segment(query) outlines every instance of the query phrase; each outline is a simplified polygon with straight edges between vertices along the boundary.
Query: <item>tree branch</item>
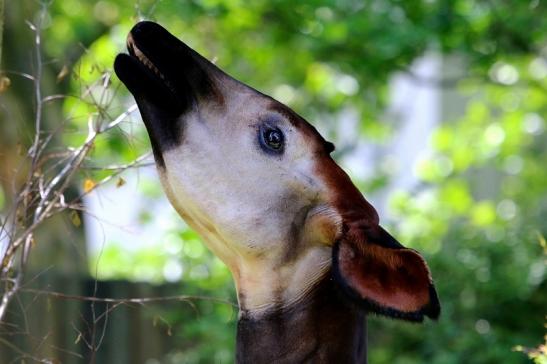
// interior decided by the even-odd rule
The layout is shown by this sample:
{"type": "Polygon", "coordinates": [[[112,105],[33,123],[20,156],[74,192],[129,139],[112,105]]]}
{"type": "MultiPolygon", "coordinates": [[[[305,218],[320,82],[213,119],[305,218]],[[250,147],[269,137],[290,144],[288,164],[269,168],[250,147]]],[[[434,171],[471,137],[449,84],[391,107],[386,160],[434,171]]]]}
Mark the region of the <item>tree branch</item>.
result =
{"type": "Polygon", "coordinates": [[[93,296],[89,296],[71,295],[55,291],[41,290],[26,288],[20,288],[21,292],[31,293],[53,297],[61,299],[69,300],[93,302],[120,304],[142,304],[167,301],[177,301],[188,302],[198,300],[205,300],[225,304],[234,307],[238,306],[234,303],[226,299],[204,296],[182,295],[155,297],[123,298],[110,298],[106,297],[104,298],[93,296]]]}

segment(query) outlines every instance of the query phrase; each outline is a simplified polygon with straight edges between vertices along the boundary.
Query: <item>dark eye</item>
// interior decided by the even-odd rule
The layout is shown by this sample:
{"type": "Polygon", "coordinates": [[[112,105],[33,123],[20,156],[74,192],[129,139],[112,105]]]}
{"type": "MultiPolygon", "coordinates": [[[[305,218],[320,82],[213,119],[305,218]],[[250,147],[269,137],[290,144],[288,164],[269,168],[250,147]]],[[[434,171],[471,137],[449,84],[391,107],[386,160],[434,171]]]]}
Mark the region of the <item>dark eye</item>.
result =
{"type": "Polygon", "coordinates": [[[280,153],[283,151],[284,143],[285,140],[284,135],[281,130],[275,127],[261,126],[259,133],[259,141],[262,148],[267,152],[280,153]]]}

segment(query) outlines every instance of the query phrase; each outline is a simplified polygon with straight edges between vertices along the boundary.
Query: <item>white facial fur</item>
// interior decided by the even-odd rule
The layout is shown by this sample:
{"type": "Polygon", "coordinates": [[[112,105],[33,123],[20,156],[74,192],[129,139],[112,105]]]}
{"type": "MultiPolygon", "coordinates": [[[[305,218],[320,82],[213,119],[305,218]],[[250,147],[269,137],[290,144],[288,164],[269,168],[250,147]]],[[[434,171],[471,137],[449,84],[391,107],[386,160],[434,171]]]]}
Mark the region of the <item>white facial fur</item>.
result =
{"type": "Polygon", "coordinates": [[[224,106],[200,104],[184,116],[183,138],[180,145],[162,153],[166,168],[160,168],[160,176],[168,197],[178,212],[204,239],[207,245],[231,270],[235,280],[242,309],[257,314],[274,305],[289,305],[304,296],[330,267],[332,237],[321,233],[326,229],[317,229],[328,221],[332,225],[334,212],[323,204],[325,187],[322,181],[313,174],[316,158],[313,144],[306,135],[283,115],[270,107],[274,101],[238,84],[239,92],[232,91],[224,106]],[[259,125],[266,120],[281,129],[285,137],[285,151],[279,155],[269,154],[260,148],[258,140],[259,125]]]}

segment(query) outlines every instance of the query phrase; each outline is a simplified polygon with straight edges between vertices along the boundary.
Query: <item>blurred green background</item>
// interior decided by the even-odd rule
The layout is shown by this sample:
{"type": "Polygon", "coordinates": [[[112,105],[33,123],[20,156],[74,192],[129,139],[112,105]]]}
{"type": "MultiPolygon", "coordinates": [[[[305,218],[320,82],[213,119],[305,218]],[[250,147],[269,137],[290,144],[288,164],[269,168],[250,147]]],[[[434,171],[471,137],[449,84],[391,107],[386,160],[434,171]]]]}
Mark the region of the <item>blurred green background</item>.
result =
{"type": "MultiPolygon", "coordinates": [[[[335,157],[349,172],[366,197],[379,207],[384,224],[405,245],[420,250],[429,262],[443,306],[441,320],[418,325],[371,317],[369,328],[370,363],[527,363],[531,360],[515,346],[536,347],[544,342],[547,287],[545,279],[547,222],[547,6],[543,0],[446,0],[288,1],[195,0],[191,1],[65,0],[42,2],[35,0],[6,1],[2,68],[12,85],[0,94],[0,179],[0,208],[9,208],[10,159],[19,147],[31,144],[33,116],[32,85],[17,72],[33,74],[36,68],[33,34],[26,22],[42,23],[43,94],[69,95],[49,102],[46,109],[46,130],[64,125],[53,149],[82,143],[90,117],[114,118],[134,102],[112,73],[114,55],[125,50],[125,38],[132,25],[140,19],[155,20],[238,79],[288,104],[337,145],[335,157]]],[[[87,201],[97,214],[67,215],[50,228],[45,227],[31,269],[118,283],[116,287],[144,282],[151,287],[168,287],[169,294],[192,294],[236,301],[232,281],[227,268],[204,248],[199,239],[168,206],[152,168],[129,171],[87,201]],[[129,200],[141,201],[124,213],[147,234],[145,242],[121,241],[107,229],[110,217],[100,216],[101,205],[124,205],[129,200]]],[[[169,347],[139,357],[139,361],[150,363],[230,363],[233,357],[237,311],[229,304],[197,299],[192,304],[174,303],[149,305],[141,315],[156,326],[158,318],[169,347]]],[[[98,142],[76,189],[106,176],[105,165],[126,163],[149,150],[148,140],[137,113],[98,142]]],[[[65,350],[82,350],[75,331],[66,331],[65,350]]],[[[137,346],[146,333],[127,331],[137,346]]],[[[102,346],[123,348],[115,340],[102,346]]],[[[41,288],[56,286],[45,278],[41,288]]],[[[10,341],[9,329],[4,329],[1,336],[10,341]]]]}

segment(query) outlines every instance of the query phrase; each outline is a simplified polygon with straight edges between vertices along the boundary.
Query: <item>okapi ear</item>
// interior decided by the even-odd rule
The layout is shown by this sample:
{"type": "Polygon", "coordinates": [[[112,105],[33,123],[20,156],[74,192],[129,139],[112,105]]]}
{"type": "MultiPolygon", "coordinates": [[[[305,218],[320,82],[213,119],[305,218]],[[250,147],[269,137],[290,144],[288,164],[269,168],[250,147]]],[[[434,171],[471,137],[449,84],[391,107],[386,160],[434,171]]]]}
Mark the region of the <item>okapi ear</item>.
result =
{"type": "Polygon", "coordinates": [[[365,227],[356,227],[349,229],[335,245],[333,251],[333,270],[335,278],[348,296],[369,311],[395,318],[419,322],[423,321],[424,315],[436,320],[440,313],[440,306],[427,264],[420,254],[414,250],[405,248],[379,225],[365,227]]]}

